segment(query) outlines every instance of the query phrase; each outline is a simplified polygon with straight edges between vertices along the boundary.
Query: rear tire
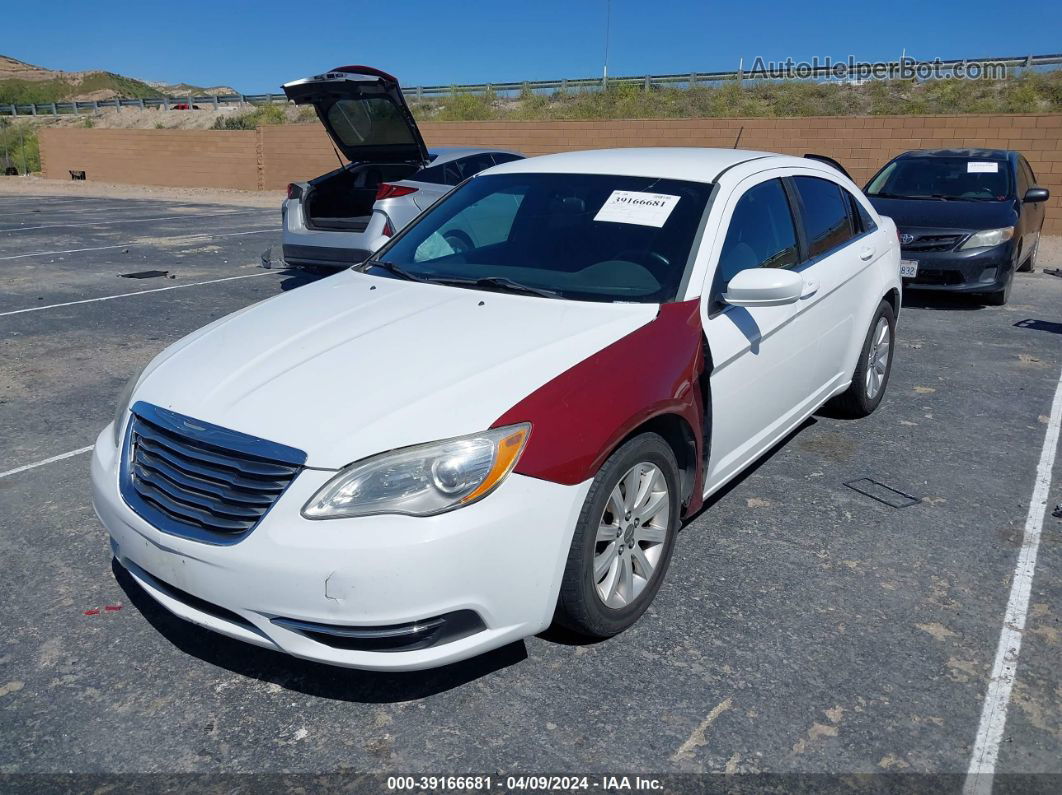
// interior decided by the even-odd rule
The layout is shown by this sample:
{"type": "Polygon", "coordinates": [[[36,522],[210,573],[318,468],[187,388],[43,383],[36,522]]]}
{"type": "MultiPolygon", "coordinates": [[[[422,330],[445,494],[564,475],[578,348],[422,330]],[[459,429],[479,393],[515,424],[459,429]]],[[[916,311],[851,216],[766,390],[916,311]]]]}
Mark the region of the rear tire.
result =
{"type": "Polygon", "coordinates": [[[634,624],[652,601],[662,583],[668,567],[680,521],[679,471],[674,451],[660,435],[646,432],[625,443],[611,455],[594,478],[577,523],[563,577],[554,621],[579,634],[594,638],[609,638],[634,624]]]}
{"type": "Polygon", "coordinates": [[[849,418],[861,418],[870,415],[882,401],[889,380],[895,345],[895,313],[890,303],[883,300],[878,306],[864,341],[850,387],[831,401],[830,408],[839,416],[849,418]]]}

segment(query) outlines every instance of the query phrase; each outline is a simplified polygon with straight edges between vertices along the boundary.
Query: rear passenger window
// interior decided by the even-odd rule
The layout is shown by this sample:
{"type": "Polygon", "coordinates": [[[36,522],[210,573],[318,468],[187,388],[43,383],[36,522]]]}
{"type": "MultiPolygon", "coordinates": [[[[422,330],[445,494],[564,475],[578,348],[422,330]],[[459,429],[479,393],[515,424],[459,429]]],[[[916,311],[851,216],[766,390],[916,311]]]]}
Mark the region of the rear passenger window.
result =
{"type": "Polygon", "coordinates": [[[842,245],[854,236],[854,231],[847,200],[841,187],[830,181],[814,177],[798,176],[792,179],[801,201],[803,223],[809,258],[820,256],[842,245]]]}
{"type": "Polygon", "coordinates": [[[434,184],[445,184],[443,169],[442,165],[430,167],[423,169],[415,174],[410,179],[417,181],[434,184]]]}
{"type": "Polygon", "coordinates": [[[494,165],[494,161],[490,153],[484,153],[471,156],[456,161],[463,179],[470,177],[494,165]]]}
{"type": "Polygon", "coordinates": [[[877,228],[876,224],[869,213],[861,203],[851,194],[844,190],[844,192],[849,200],[854,219],[856,219],[856,233],[863,233],[873,231],[877,228]]]}
{"type": "Polygon", "coordinates": [[[749,189],[739,200],[735,207],[721,252],[718,270],[719,276],[719,289],[724,289],[732,277],[744,269],[760,267],[787,267],[798,263],[798,252],[794,224],[785,190],[778,179],[772,179],[749,189]]]}

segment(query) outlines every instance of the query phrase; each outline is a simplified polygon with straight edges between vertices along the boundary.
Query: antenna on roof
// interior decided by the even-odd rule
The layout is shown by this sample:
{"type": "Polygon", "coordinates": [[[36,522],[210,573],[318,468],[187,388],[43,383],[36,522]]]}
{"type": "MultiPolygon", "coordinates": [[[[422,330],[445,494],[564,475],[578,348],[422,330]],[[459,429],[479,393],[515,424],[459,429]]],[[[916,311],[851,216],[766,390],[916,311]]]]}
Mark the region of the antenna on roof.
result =
{"type": "Polygon", "coordinates": [[[743,126],[741,126],[738,133],[734,143],[731,149],[737,149],[741,136],[743,132],[743,126]]]}

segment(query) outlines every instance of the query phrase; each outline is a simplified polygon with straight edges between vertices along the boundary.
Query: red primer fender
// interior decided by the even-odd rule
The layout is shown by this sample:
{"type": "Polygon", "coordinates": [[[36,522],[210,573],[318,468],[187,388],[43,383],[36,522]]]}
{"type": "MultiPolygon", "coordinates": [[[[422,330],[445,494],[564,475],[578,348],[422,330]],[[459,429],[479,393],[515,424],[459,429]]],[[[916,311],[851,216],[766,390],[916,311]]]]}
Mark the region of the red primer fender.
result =
{"type": "Polygon", "coordinates": [[[522,474],[568,485],[578,484],[593,476],[618,444],[640,424],[662,414],[676,414],[685,419],[693,433],[697,450],[697,471],[688,513],[701,507],[703,446],[702,429],[703,400],[698,377],[703,367],[703,338],[698,299],[687,301],[662,305],[656,319],[603,349],[541,386],[502,415],[492,427],[531,421],[533,431],[515,471],[522,474]]]}

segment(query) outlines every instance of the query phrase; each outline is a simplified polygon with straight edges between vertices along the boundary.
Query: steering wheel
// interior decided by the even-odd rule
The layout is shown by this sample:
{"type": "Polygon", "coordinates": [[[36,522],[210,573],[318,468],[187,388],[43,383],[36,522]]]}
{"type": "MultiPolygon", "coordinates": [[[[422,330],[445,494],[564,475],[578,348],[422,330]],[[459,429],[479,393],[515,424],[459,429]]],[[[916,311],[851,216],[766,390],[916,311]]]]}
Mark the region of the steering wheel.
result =
{"type": "Polygon", "coordinates": [[[669,259],[657,251],[647,251],[636,249],[625,249],[614,255],[611,259],[633,261],[646,267],[656,275],[659,269],[668,270],[672,267],[669,259]]]}

